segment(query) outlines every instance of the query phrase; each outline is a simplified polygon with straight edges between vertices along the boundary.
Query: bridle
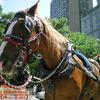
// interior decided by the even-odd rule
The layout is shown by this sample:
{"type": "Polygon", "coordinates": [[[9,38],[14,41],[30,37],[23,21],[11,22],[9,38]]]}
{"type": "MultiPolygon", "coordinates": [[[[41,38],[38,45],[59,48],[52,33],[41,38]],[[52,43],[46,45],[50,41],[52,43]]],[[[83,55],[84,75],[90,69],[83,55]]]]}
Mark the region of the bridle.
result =
{"type": "MultiPolygon", "coordinates": [[[[28,36],[29,37],[23,40],[23,38],[14,34],[10,34],[4,35],[4,36],[3,40],[6,41],[19,49],[19,57],[16,59],[20,59],[18,58],[22,57],[22,60],[21,58],[22,62],[26,63],[25,62],[27,63],[29,59],[27,59],[27,62],[25,59],[24,60],[22,56],[27,57],[25,58],[30,58],[28,57],[33,53],[31,49],[29,47],[31,42],[32,42],[38,39],[38,36],[39,38],[42,33],[40,29],[40,27],[39,20],[37,16],[33,17],[32,17],[28,14],[26,12],[25,19],[25,27],[28,31],[30,33],[27,33],[31,35],[32,33],[33,26],[33,22],[35,22],[35,26],[37,35],[33,36],[32,37],[28,36]],[[32,20],[30,20],[31,17],[32,20]]],[[[12,21],[16,19],[19,19],[20,17],[21,12],[19,12],[15,15],[15,19],[14,17],[12,21]]]]}
{"type": "MultiPolygon", "coordinates": [[[[4,35],[4,41],[6,41],[10,43],[11,44],[12,44],[17,47],[17,46],[22,45],[22,46],[25,45],[29,45],[30,43],[30,42],[34,41],[39,37],[42,32],[41,31],[41,27],[40,29],[41,25],[40,27],[40,21],[38,17],[38,16],[33,17],[30,15],[26,13],[25,14],[25,19],[24,17],[25,22],[24,25],[28,32],[28,36],[26,37],[29,37],[23,40],[23,38],[14,34],[10,34],[4,35]],[[32,35],[33,27],[35,28],[35,33],[36,31],[37,35],[30,37],[31,33],[32,35]],[[34,26],[32,25],[35,24],[34,26]]],[[[20,14],[24,12],[19,12],[17,13],[16,13],[14,18],[13,18],[11,22],[12,22],[19,19],[20,18],[20,14]]]]}
{"type": "MultiPolygon", "coordinates": [[[[3,40],[6,41],[12,45],[18,48],[19,52],[19,54],[17,58],[14,63],[14,66],[17,70],[22,69],[20,70],[25,70],[25,65],[26,67],[30,59],[30,55],[31,56],[33,52],[32,51],[29,47],[31,42],[32,42],[38,39],[42,33],[40,29],[40,27],[39,20],[37,16],[33,17],[32,17],[28,14],[26,12],[25,17],[25,27],[29,33],[27,34],[30,34],[30,36],[27,36],[29,37],[23,40],[23,38],[21,38],[21,37],[14,34],[8,34],[6,35],[5,33],[3,40]],[[35,21],[35,26],[34,26],[36,29],[36,31],[34,31],[38,34],[37,35],[30,37],[31,36],[33,29],[32,31],[33,27],[33,24],[35,21]],[[31,21],[30,19],[31,17],[31,21]]],[[[22,85],[20,86],[14,86],[10,84],[10,83],[5,80],[5,83],[14,88],[22,88],[27,86],[31,80],[32,78],[32,76],[31,76],[29,71],[26,71],[26,72],[28,75],[27,81],[22,85]]],[[[15,21],[13,20],[18,20],[20,17],[21,12],[18,12],[12,20],[11,22],[15,21]]]]}

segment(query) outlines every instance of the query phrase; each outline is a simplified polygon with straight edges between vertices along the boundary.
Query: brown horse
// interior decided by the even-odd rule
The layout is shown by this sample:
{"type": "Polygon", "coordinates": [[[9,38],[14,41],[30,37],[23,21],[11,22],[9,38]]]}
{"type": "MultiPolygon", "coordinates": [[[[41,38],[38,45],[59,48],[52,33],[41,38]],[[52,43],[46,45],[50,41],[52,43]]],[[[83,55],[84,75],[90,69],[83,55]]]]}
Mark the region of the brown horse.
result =
{"type": "MultiPolygon", "coordinates": [[[[3,43],[1,44],[0,53],[0,70],[1,74],[6,74],[10,76],[15,72],[17,68],[21,68],[20,67],[23,63],[27,63],[31,53],[38,52],[43,56],[43,59],[45,63],[46,67],[45,69],[47,70],[46,74],[47,76],[49,72],[54,72],[52,76],[47,78],[47,80],[43,81],[43,85],[45,90],[45,100],[100,100],[100,84],[92,79],[87,77],[84,73],[82,69],[82,68],[83,67],[79,68],[75,66],[83,66],[84,64],[77,56],[75,60],[73,53],[72,55],[72,48],[69,40],[64,37],[53,28],[45,19],[41,18],[37,15],[37,7],[38,3],[26,11],[23,11],[16,13],[9,26],[5,34],[3,43]],[[69,70],[66,68],[70,67],[69,70]],[[67,63],[62,63],[62,62],[66,62],[67,63]],[[63,66],[67,65],[66,66],[66,67],[63,66]]],[[[98,63],[94,61],[94,65],[93,63],[92,65],[99,75],[99,67],[98,63]],[[94,66],[97,65],[97,67],[94,66]]]]}

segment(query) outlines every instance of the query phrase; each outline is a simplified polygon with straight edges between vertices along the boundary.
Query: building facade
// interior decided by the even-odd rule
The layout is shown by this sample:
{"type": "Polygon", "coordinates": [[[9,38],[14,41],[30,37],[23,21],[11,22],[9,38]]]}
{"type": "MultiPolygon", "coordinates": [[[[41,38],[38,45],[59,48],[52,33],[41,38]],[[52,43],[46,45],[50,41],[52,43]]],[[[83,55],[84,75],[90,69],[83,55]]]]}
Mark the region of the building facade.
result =
{"type": "Polygon", "coordinates": [[[100,0],[97,0],[97,4],[100,5],[100,0]]]}
{"type": "Polygon", "coordinates": [[[97,38],[99,37],[100,39],[100,0],[97,0],[97,2],[98,6],[94,8],[93,7],[93,0],[52,0],[51,5],[51,18],[56,18],[67,17],[69,20],[69,26],[71,31],[74,32],[81,32],[86,33],[90,35],[96,36],[97,38]]]}
{"type": "Polygon", "coordinates": [[[74,32],[81,32],[81,18],[87,15],[89,11],[89,10],[93,9],[93,1],[91,0],[70,0],[69,5],[69,20],[70,30],[74,32]]]}
{"type": "Polygon", "coordinates": [[[71,31],[74,32],[80,32],[80,15],[79,11],[80,13],[79,8],[79,0],[70,0],[69,5],[69,26],[71,31]]]}
{"type": "Polygon", "coordinates": [[[98,38],[100,38],[100,5],[99,5],[96,7],[87,14],[89,15],[87,15],[81,19],[81,30],[82,32],[87,34],[90,35],[94,36],[98,38]]]}
{"type": "Polygon", "coordinates": [[[69,18],[69,14],[70,14],[69,10],[74,9],[72,10],[76,10],[75,13],[78,9],[78,12],[80,9],[80,13],[78,13],[82,16],[86,16],[84,15],[88,14],[89,10],[91,10],[93,7],[93,0],[52,0],[51,3],[51,8],[50,6],[51,10],[50,9],[51,13],[50,11],[50,17],[53,18],[58,18],[65,17],[69,18]],[[75,6],[73,5],[76,4],[75,6]]]}
{"type": "Polygon", "coordinates": [[[88,14],[89,10],[93,9],[93,0],[78,0],[79,2],[80,15],[82,17],[83,17],[88,14]]]}
{"type": "Polygon", "coordinates": [[[52,18],[56,18],[67,17],[69,21],[71,31],[76,31],[74,32],[79,31],[80,31],[80,24],[79,20],[80,22],[79,17],[79,0],[52,0],[51,4],[51,8],[50,12],[51,10],[50,17],[52,18]]]}
{"type": "Polygon", "coordinates": [[[69,0],[52,0],[51,3],[51,11],[50,9],[51,13],[50,11],[50,17],[52,18],[56,18],[67,17],[68,19],[69,13],[69,0]]]}

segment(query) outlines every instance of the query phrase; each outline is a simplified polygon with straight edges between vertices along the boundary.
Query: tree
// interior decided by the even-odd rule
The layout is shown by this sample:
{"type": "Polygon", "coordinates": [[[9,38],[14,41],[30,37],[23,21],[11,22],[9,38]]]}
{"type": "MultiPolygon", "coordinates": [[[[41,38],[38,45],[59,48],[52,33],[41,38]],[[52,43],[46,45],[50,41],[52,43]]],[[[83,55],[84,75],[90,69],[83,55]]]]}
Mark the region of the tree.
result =
{"type": "Polygon", "coordinates": [[[2,38],[2,35],[8,22],[10,21],[8,20],[11,20],[14,14],[13,12],[5,13],[2,12],[2,8],[0,4],[0,38],[2,38]]]}
{"type": "Polygon", "coordinates": [[[93,58],[95,56],[99,53],[99,50],[100,48],[97,47],[100,47],[100,43],[99,45],[98,42],[96,38],[94,37],[89,36],[85,34],[79,33],[71,33],[66,35],[68,36],[66,37],[70,38],[70,39],[72,42],[74,46],[75,50],[77,50],[81,52],[89,58],[93,58]]]}
{"type": "Polygon", "coordinates": [[[2,8],[0,4],[0,17],[2,13],[2,8]]]}
{"type": "Polygon", "coordinates": [[[54,28],[63,35],[65,36],[66,34],[67,32],[67,34],[70,33],[69,27],[69,23],[67,19],[68,18],[61,17],[63,18],[57,19],[49,19],[49,21],[54,28]]]}

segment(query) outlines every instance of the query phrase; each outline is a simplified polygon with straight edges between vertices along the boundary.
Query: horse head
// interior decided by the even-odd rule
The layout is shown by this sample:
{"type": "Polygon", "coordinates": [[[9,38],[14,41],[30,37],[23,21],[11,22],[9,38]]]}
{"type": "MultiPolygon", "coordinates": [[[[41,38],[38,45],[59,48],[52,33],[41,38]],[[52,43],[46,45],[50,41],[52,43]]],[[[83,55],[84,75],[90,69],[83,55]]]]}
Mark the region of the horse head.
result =
{"type": "Polygon", "coordinates": [[[11,21],[9,25],[7,25],[5,34],[4,35],[3,41],[0,48],[0,71],[1,75],[3,72],[3,74],[5,73],[9,75],[12,74],[15,70],[16,69],[28,62],[28,58],[29,58],[32,52],[31,51],[31,50],[35,52],[39,44],[38,37],[39,37],[41,32],[40,31],[40,26],[38,18],[36,16],[37,11],[38,1],[33,5],[35,6],[33,6],[26,11],[21,11],[15,14],[15,15],[11,21]],[[34,41],[34,47],[33,45],[31,49],[31,45],[31,43],[32,45],[34,41]]]}

